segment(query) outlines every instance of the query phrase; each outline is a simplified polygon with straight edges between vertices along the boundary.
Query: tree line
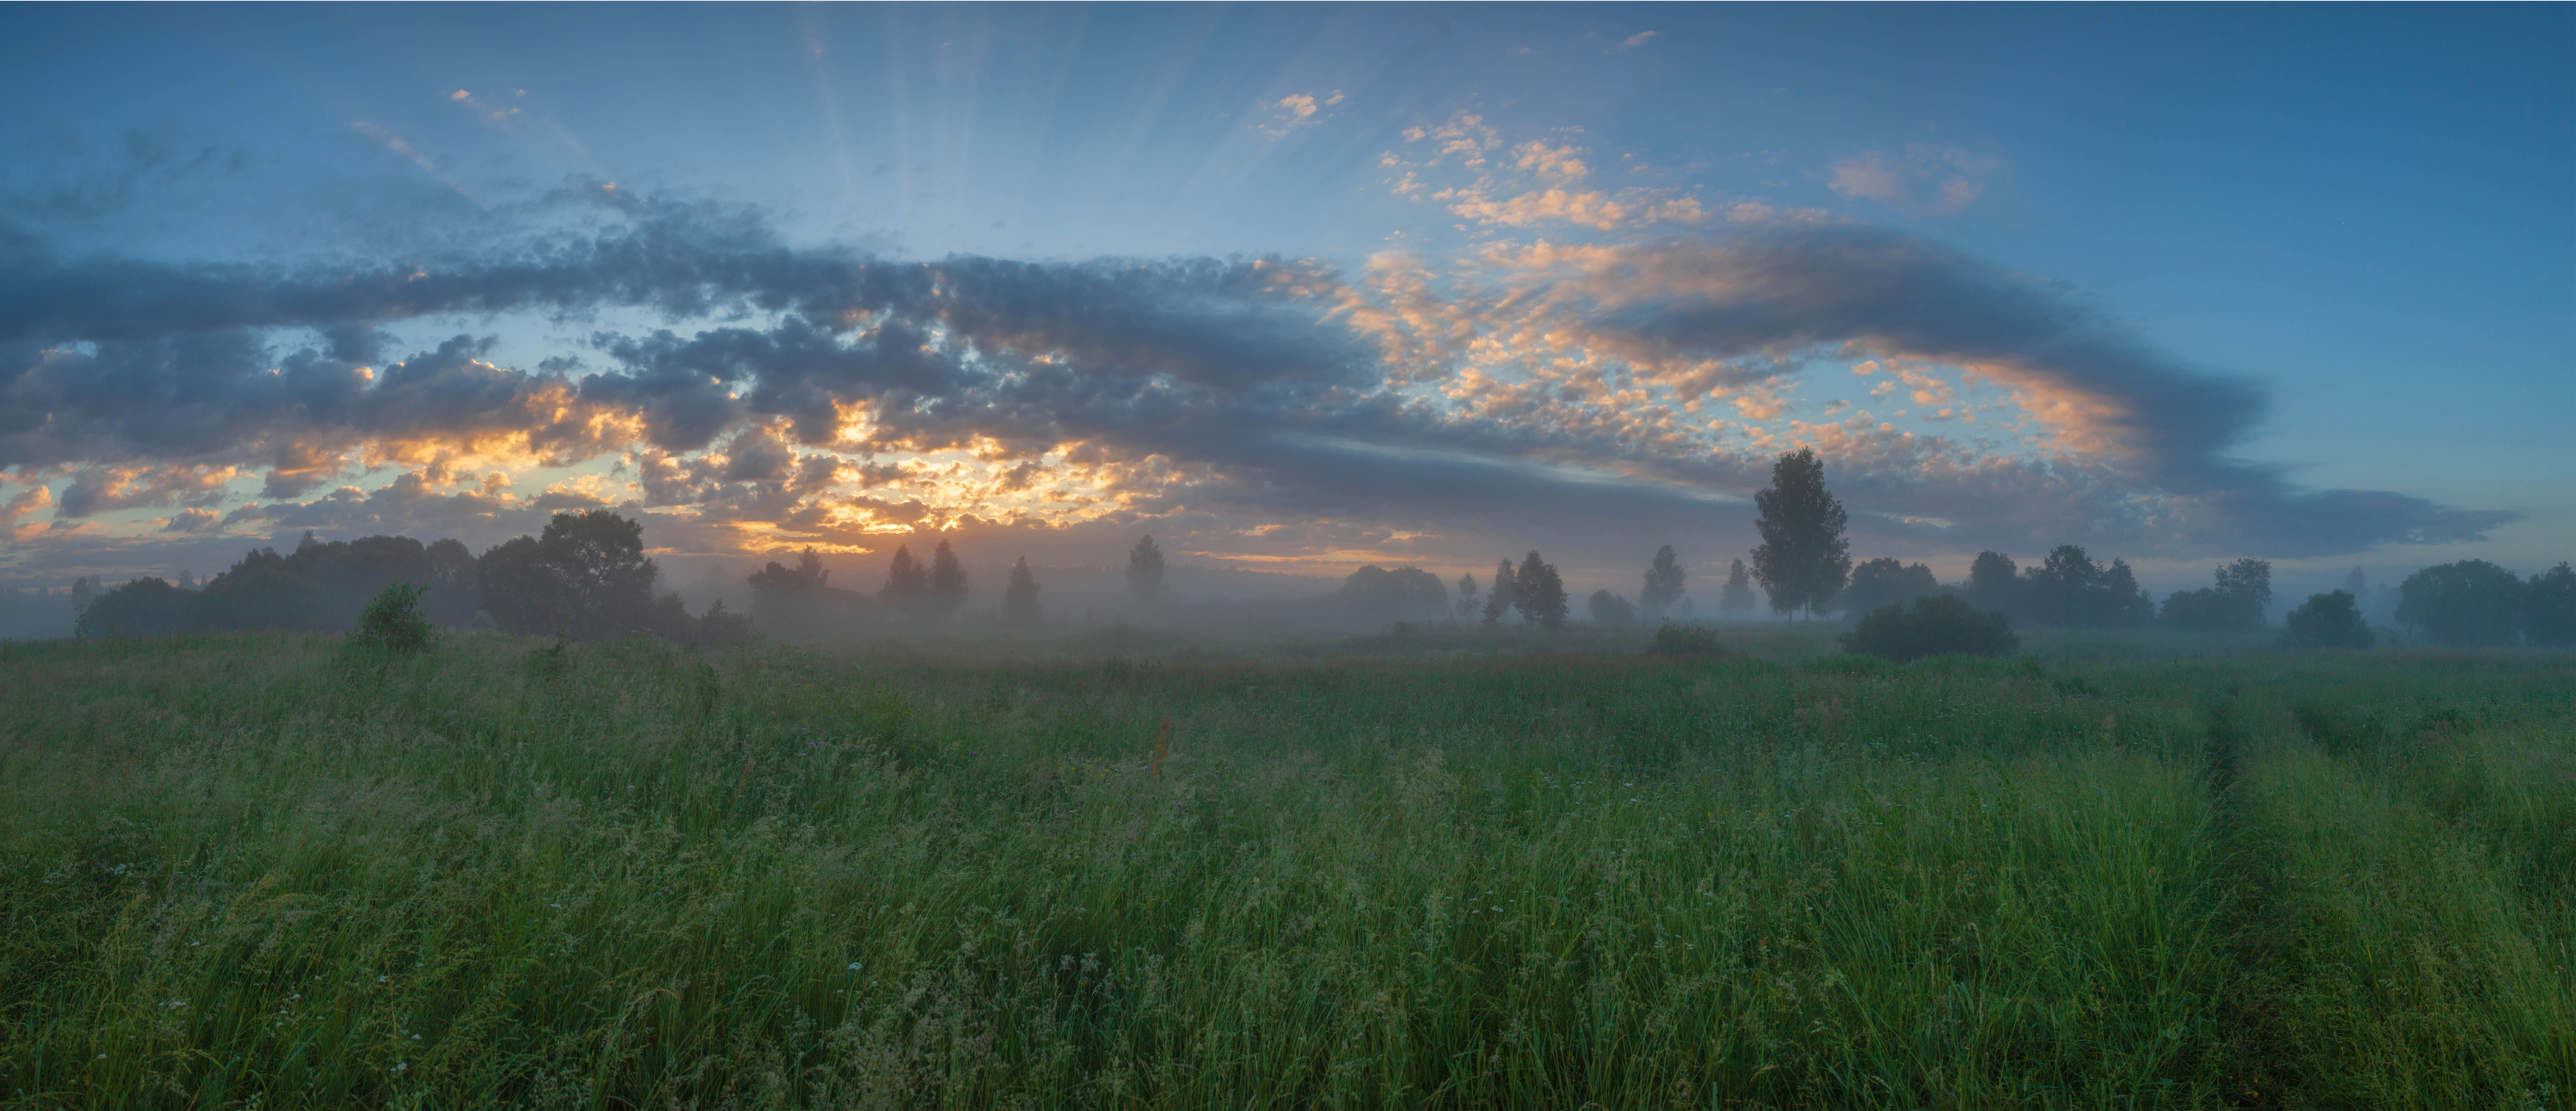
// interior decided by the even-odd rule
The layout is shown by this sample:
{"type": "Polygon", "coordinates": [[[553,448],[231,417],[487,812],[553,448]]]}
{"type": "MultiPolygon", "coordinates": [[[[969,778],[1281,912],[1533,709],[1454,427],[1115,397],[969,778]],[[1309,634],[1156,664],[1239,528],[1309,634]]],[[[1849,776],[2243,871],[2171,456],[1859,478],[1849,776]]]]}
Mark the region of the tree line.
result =
{"type": "Polygon", "coordinates": [[[155,635],[184,631],[344,631],[354,627],[373,599],[397,583],[418,589],[418,610],[431,622],[454,629],[482,625],[514,632],[597,640],[643,632],[682,642],[728,645],[747,642],[756,635],[750,618],[713,603],[704,614],[690,614],[678,595],[658,590],[659,569],[643,552],[640,523],[606,510],[555,515],[539,537],[520,536],[473,556],[460,540],[381,536],[324,543],[308,533],[290,553],[258,548],[203,584],[143,577],[79,600],[75,635],[155,635]]]}
{"type": "MultiPolygon", "coordinates": [[[[1754,550],[1752,577],[1762,585],[1776,614],[1821,614],[1838,607],[1856,618],[1922,598],[1949,594],[1979,611],[2001,614],[2020,625],[2118,629],[2157,626],[2196,631],[2245,631],[2263,628],[2273,595],[2269,561],[2242,557],[2217,568],[2212,586],[2171,593],[2160,607],[2119,557],[2104,566],[2075,544],[2058,545],[2037,565],[2019,568],[2009,556],[1989,550],[1978,553],[1966,582],[1945,588],[1926,566],[1883,557],[1853,566],[1844,537],[1847,515],[1825,485],[1823,464],[1807,448],[1778,457],[1771,487],[1755,495],[1761,544],[1754,550]]],[[[2468,560],[2420,569],[2401,583],[2396,622],[2441,644],[2576,647],[2576,571],[2565,561],[2526,580],[2483,560],[2468,560]]],[[[2314,594],[2286,616],[2287,640],[2295,644],[2367,647],[2372,637],[2355,604],[2363,585],[2357,567],[2343,589],[2314,594]]],[[[1730,580],[1728,607],[1737,603],[1730,580]]]]}
{"type": "MultiPolygon", "coordinates": [[[[955,620],[970,595],[969,575],[945,539],[923,560],[901,545],[873,594],[834,586],[817,550],[808,548],[792,567],[773,561],[750,574],[751,614],[728,613],[720,601],[694,616],[676,594],[659,589],[659,568],[642,554],[641,523],[605,509],[554,516],[539,537],[519,536],[475,556],[458,540],[379,536],[323,543],[309,533],[290,553],[261,547],[206,582],[142,577],[109,590],[85,577],[69,593],[76,635],[151,635],[184,630],[347,630],[376,595],[397,582],[418,587],[421,613],[436,624],[598,640],[642,632],[689,643],[746,644],[763,629],[799,634],[860,623],[937,623],[955,620]]],[[[1770,487],[1754,495],[1760,544],[1731,566],[1716,607],[1722,615],[1749,612],[1758,583],[1775,614],[1821,616],[1838,609],[1855,618],[1943,596],[2020,626],[2215,631],[2261,630],[2273,595],[2269,561],[2242,557],[2217,568],[2212,585],[2152,599],[2123,558],[2099,564],[2081,545],[2061,544],[2031,567],[1993,550],[1979,552],[1964,583],[1944,585],[1926,565],[1884,557],[1853,563],[1845,535],[1849,517],[1824,482],[1824,466],[1808,448],[1779,456],[1770,487]]],[[[2401,584],[2395,621],[2439,644],[2576,646],[2576,574],[2565,561],[2526,580],[2483,560],[2420,569],[2401,584]]],[[[1422,569],[1363,567],[1320,603],[1348,616],[1451,614],[1459,622],[1557,629],[1571,620],[1571,601],[1557,567],[1532,549],[1519,562],[1503,558],[1483,587],[1468,573],[1451,590],[1422,569]]],[[[1668,544],[1656,551],[1634,600],[1604,588],[1586,599],[1590,620],[1608,627],[1695,617],[1678,555],[1668,544]]],[[[2357,568],[2345,589],[2313,595],[2284,621],[2292,643],[2367,646],[2373,638],[2355,603],[2363,587],[2357,568]]],[[[1166,560],[1148,534],[1131,549],[1124,580],[1139,606],[1157,605],[1166,595],[1166,560]]],[[[1005,625],[1032,626],[1043,620],[1039,585],[1024,556],[1012,566],[996,615],[1005,625]]],[[[11,591],[2,616],[39,614],[54,599],[11,591]]]]}

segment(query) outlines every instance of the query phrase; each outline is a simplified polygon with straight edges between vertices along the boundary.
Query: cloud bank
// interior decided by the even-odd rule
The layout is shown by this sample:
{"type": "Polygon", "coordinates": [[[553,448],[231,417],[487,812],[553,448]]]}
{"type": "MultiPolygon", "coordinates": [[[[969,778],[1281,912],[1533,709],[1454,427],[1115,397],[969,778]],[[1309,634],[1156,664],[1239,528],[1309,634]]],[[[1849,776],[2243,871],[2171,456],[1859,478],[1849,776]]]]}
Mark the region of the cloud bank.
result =
{"type": "MultiPolygon", "coordinates": [[[[0,235],[0,499],[19,547],[105,544],[91,518],[160,509],[159,534],[202,539],[306,527],[507,531],[556,507],[625,504],[705,552],[872,546],[871,536],[946,525],[1010,531],[1025,541],[1155,527],[1204,555],[1293,560],[1392,550],[1459,565],[1549,539],[1578,551],[1679,534],[1731,540],[1775,452],[1812,444],[1825,454],[1865,550],[1930,553],[2082,542],[2133,555],[2326,555],[2392,543],[2478,540],[2513,513],[2456,509],[2391,492],[2310,490],[2236,453],[2265,417],[2268,396],[2252,382],[2182,363],[2065,289],[1882,227],[1739,205],[1725,221],[1679,220],[1676,196],[1602,195],[1622,226],[1680,229],[1631,242],[1503,242],[1447,264],[1383,255],[1356,272],[1290,259],[905,260],[781,243],[758,214],[593,191],[604,225],[475,253],[356,266],[257,266],[55,256],[30,234],[0,235]],[[389,350],[389,326],[480,317],[584,318],[660,319],[653,331],[609,329],[535,367],[501,365],[489,341],[463,334],[414,353],[389,350]],[[1796,398],[1814,366],[1887,367],[1931,419],[1983,420],[1966,439],[1796,398]],[[544,491],[513,491],[518,475],[591,466],[544,491]],[[396,480],[370,492],[342,482],[390,470],[396,480]]],[[[1419,137],[1461,163],[1503,163],[1576,196],[1590,168],[1573,144],[1504,146],[1470,120],[1419,137]]],[[[1601,229],[1570,202],[1528,224],[1601,229]]]]}

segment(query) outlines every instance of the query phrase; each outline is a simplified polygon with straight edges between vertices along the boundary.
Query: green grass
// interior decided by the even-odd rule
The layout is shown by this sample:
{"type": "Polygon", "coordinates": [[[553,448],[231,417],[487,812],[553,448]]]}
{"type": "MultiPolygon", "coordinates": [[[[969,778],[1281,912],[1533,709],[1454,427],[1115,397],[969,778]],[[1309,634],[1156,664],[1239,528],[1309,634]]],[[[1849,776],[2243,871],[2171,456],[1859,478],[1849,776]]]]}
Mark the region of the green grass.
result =
{"type": "Polygon", "coordinates": [[[0,660],[0,1099],[14,1106],[1945,1106],[2570,1106],[2576,1071],[2576,666],[2551,655],[2282,654],[2231,641],[2034,637],[2035,658],[1914,663],[1816,656],[1817,630],[1741,628],[1736,658],[1644,656],[1645,630],[1568,640],[1439,632],[1285,647],[1106,629],[1067,634],[1007,663],[971,662],[971,645],[699,655],[644,641],[567,646],[498,636],[452,637],[428,658],[389,658],[327,638],[236,636],[10,646],[0,660]],[[1156,774],[1152,743],[1169,719],[1171,756],[1156,774]]]}

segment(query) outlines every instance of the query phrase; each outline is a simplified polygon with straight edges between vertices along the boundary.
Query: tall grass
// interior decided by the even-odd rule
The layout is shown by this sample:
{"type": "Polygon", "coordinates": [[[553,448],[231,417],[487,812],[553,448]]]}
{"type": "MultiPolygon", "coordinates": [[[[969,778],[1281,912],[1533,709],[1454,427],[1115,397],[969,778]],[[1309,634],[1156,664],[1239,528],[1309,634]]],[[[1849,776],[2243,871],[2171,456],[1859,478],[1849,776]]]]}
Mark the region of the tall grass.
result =
{"type": "Polygon", "coordinates": [[[23,1106],[1583,1105],[1923,1106],[2198,1105],[2312,1092],[2387,1103],[2434,1096],[2565,1104],[2566,914],[2566,752],[2564,663],[2502,665],[2389,685],[2423,669],[2404,659],[2257,657],[2122,662],[1780,660],[1537,655],[1305,663],[947,663],[784,650],[705,656],[645,641],[559,646],[495,636],[454,638],[426,659],[370,652],[329,639],[244,636],[16,647],[0,668],[0,1092],[23,1106]],[[2475,760],[2381,765],[2326,751],[2296,713],[2300,691],[2354,688],[2472,706],[2475,760]],[[2241,845],[2270,845],[2301,924],[2290,943],[2249,953],[2241,845]],[[2235,785],[2213,790],[2208,707],[2251,680],[2236,717],[2261,729],[2235,785]],[[2439,1030],[2379,1001],[2364,949],[2449,992],[2439,1030]],[[2379,916],[2344,874],[2371,863],[2411,909],[2379,916]],[[2247,996],[2298,1001],[2298,1014],[2249,1041],[2247,996]],[[2385,780],[2388,807],[2335,806],[2333,791],[2385,780]],[[2460,947],[2407,964],[2432,929],[2460,947]]]}

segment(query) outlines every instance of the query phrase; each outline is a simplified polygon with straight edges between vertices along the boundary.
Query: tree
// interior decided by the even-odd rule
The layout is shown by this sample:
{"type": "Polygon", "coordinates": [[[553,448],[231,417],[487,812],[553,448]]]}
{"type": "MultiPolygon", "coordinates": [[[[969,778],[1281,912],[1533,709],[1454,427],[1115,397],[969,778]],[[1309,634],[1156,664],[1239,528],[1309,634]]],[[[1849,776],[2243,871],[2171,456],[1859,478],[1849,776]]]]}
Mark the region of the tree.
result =
{"type": "Polygon", "coordinates": [[[143,577],[97,594],[80,612],[76,620],[76,636],[84,639],[101,636],[159,636],[178,631],[189,626],[189,605],[194,596],[157,577],[143,577]]]}
{"type": "Polygon", "coordinates": [[[2067,626],[2089,624],[2090,597],[2101,588],[2102,570],[2079,545],[2063,544],[2051,550],[2041,566],[2026,571],[2022,594],[2036,624],[2067,626]]]}
{"type": "Polygon", "coordinates": [[[1975,609],[2016,614],[2022,613],[2021,582],[2016,565],[2008,555],[1985,549],[1973,561],[1964,599],[1975,609]]]}
{"type": "Polygon", "coordinates": [[[2264,625],[2264,611],[2272,600],[2271,567],[2267,560],[2241,558],[2217,568],[2215,590],[2225,600],[2231,624],[2250,628],[2264,625]]]}
{"type": "Polygon", "coordinates": [[[1150,604],[1160,599],[1165,591],[1165,560],[1149,533],[1142,537],[1131,551],[1128,566],[1125,573],[1129,589],[1139,602],[1150,604]]]}
{"type": "Polygon", "coordinates": [[[1024,556],[1016,560],[1011,570],[1001,609],[1001,615],[1005,623],[1016,626],[1035,626],[1043,620],[1039,600],[1039,588],[1024,556]]]}
{"type": "Polygon", "coordinates": [[[928,576],[924,599],[925,610],[943,620],[951,619],[966,600],[969,592],[967,574],[944,538],[935,549],[928,576]]]}
{"type": "Polygon", "coordinates": [[[426,547],[427,579],[423,606],[429,619],[440,625],[459,627],[471,623],[478,609],[475,562],[470,552],[462,542],[451,538],[435,541],[426,547]]]}
{"type": "Polygon", "coordinates": [[[1755,603],[1748,569],[1741,559],[1732,560],[1729,576],[1723,588],[1719,604],[1720,612],[1729,614],[1747,612],[1754,608],[1755,603]]]}
{"type": "Polygon", "coordinates": [[[1775,612],[1785,615],[1802,610],[1817,614],[1829,606],[1846,581],[1851,565],[1844,535],[1848,515],[1824,484],[1824,467],[1810,448],[1782,454],[1775,464],[1771,488],[1755,493],[1761,543],[1753,552],[1753,576],[1763,587],[1775,612]]]}
{"type": "Polygon", "coordinates": [[[1883,557],[1854,565],[1841,600],[1845,612],[1854,618],[1889,605],[1901,604],[1941,591],[1932,570],[1920,563],[1905,565],[1893,558],[1883,557]]]}
{"type": "Polygon", "coordinates": [[[2511,643],[2520,630],[2524,583],[2510,572],[2483,560],[2468,560],[2421,569],[2402,582],[2396,616],[2399,623],[2424,629],[2436,642],[2451,645],[2490,645],[2511,643]]]}
{"type": "Polygon", "coordinates": [[[2164,605],[2161,620],[2171,627],[2209,631],[2242,631],[2262,627],[2264,612],[2272,598],[2269,562],[2248,557],[2216,568],[2215,586],[2170,594],[2164,605]]]}
{"type": "MultiPolygon", "coordinates": [[[[2093,623],[2118,629],[2143,627],[2155,619],[2156,607],[2151,595],[2138,585],[2133,571],[2124,559],[2115,558],[2102,577],[2099,591],[2091,610],[2093,623]]],[[[2268,600],[2270,591],[2266,585],[2263,597],[2268,600]]]]}
{"type": "Polygon", "coordinates": [[[1504,615],[1515,608],[1516,573],[1510,560],[1506,558],[1499,562],[1487,595],[1481,622],[1487,628],[1494,628],[1504,615]]]}
{"type": "Polygon", "coordinates": [[[794,568],[772,561],[747,577],[753,595],[750,615],[726,618],[746,623],[744,629],[720,624],[715,607],[701,621],[700,641],[707,643],[732,643],[726,638],[751,636],[750,623],[790,636],[817,636],[839,625],[861,620],[870,603],[861,593],[827,584],[831,573],[811,546],[801,553],[794,568]]]}
{"type": "Polygon", "coordinates": [[[656,629],[652,590],[659,568],[642,554],[641,524],[603,508],[579,514],[555,514],[539,538],[518,537],[486,551],[476,564],[484,607],[498,626],[509,631],[540,634],[561,633],[579,639],[600,639],[656,629]]]}
{"type": "Polygon", "coordinates": [[[1456,585],[1457,599],[1454,605],[1454,612],[1457,620],[1463,623],[1475,615],[1479,607],[1479,590],[1472,574],[1462,574],[1456,585]]]}
{"type": "Polygon", "coordinates": [[[1401,567],[1392,570],[1369,564],[1348,575],[1339,588],[1321,600],[1324,608],[1348,618],[1361,619],[1373,624],[1396,620],[1437,617],[1450,612],[1448,590],[1435,575],[1414,567],[1401,567]]]}
{"type": "Polygon", "coordinates": [[[1539,552],[1531,550],[1514,575],[1513,606],[1521,613],[1524,623],[1547,629],[1562,628],[1568,616],[1568,599],[1557,569],[1543,560],[1539,552]]]}
{"type": "Polygon", "coordinates": [[[2565,560],[2550,570],[2532,575],[2524,591],[2526,638],[2531,645],[2551,647],[2576,647],[2576,571],[2565,560]]]}
{"type": "Polygon", "coordinates": [[[2366,596],[2366,577],[2362,566],[2354,566],[2345,578],[2342,588],[2357,600],[2366,596]]]}
{"type": "Polygon", "coordinates": [[[1659,620],[1666,611],[1678,603],[1683,596],[1685,574],[1670,544],[1659,547],[1646,574],[1636,606],[1648,623],[1659,620]]]}
{"type": "Polygon", "coordinates": [[[928,577],[925,570],[909,551],[908,545],[899,545],[889,564],[888,576],[878,595],[880,601],[892,608],[905,613],[917,612],[923,605],[929,593],[928,577]]]}
{"type": "Polygon", "coordinates": [[[1926,656],[1946,654],[2008,655],[2019,647],[2018,636],[2011,631],[2009,617],[2001,611],[1979,611],[1957,596],[1937,594],[1916,599],[1911,613],[1903,605],[1890,605],[1866,614],[1837,641],[1845,652],[1878,655],[1901,663],[1926,656]]]}
{"type": "Polygon", "coordinates": [[[2343,589],[2314,595],[2286,616],[2283,645],[2288,647],[2365,649],[2372,646],[2374,637],[2356,606],[2353,594],[2343,589]]]}
{"type": "Polygon", "coordinates": [[[1588,604],[1591,619],[1595,624],[1610,627],[1623,627],[1631,623],[1636,617],[1636,609],[1624,598],[1606,589],[1601,589],[1591,595],[1588,604]]]}
{"type": "Polygon", "coordinates": [[[788,594],[804,594],[818,592],[826,587],[830,571],[823,566],[816,549],[809,547],[800,556],[797,567],[789,569],[774,561],[747,577],[756,597],[765,592],[788,594]]]}

